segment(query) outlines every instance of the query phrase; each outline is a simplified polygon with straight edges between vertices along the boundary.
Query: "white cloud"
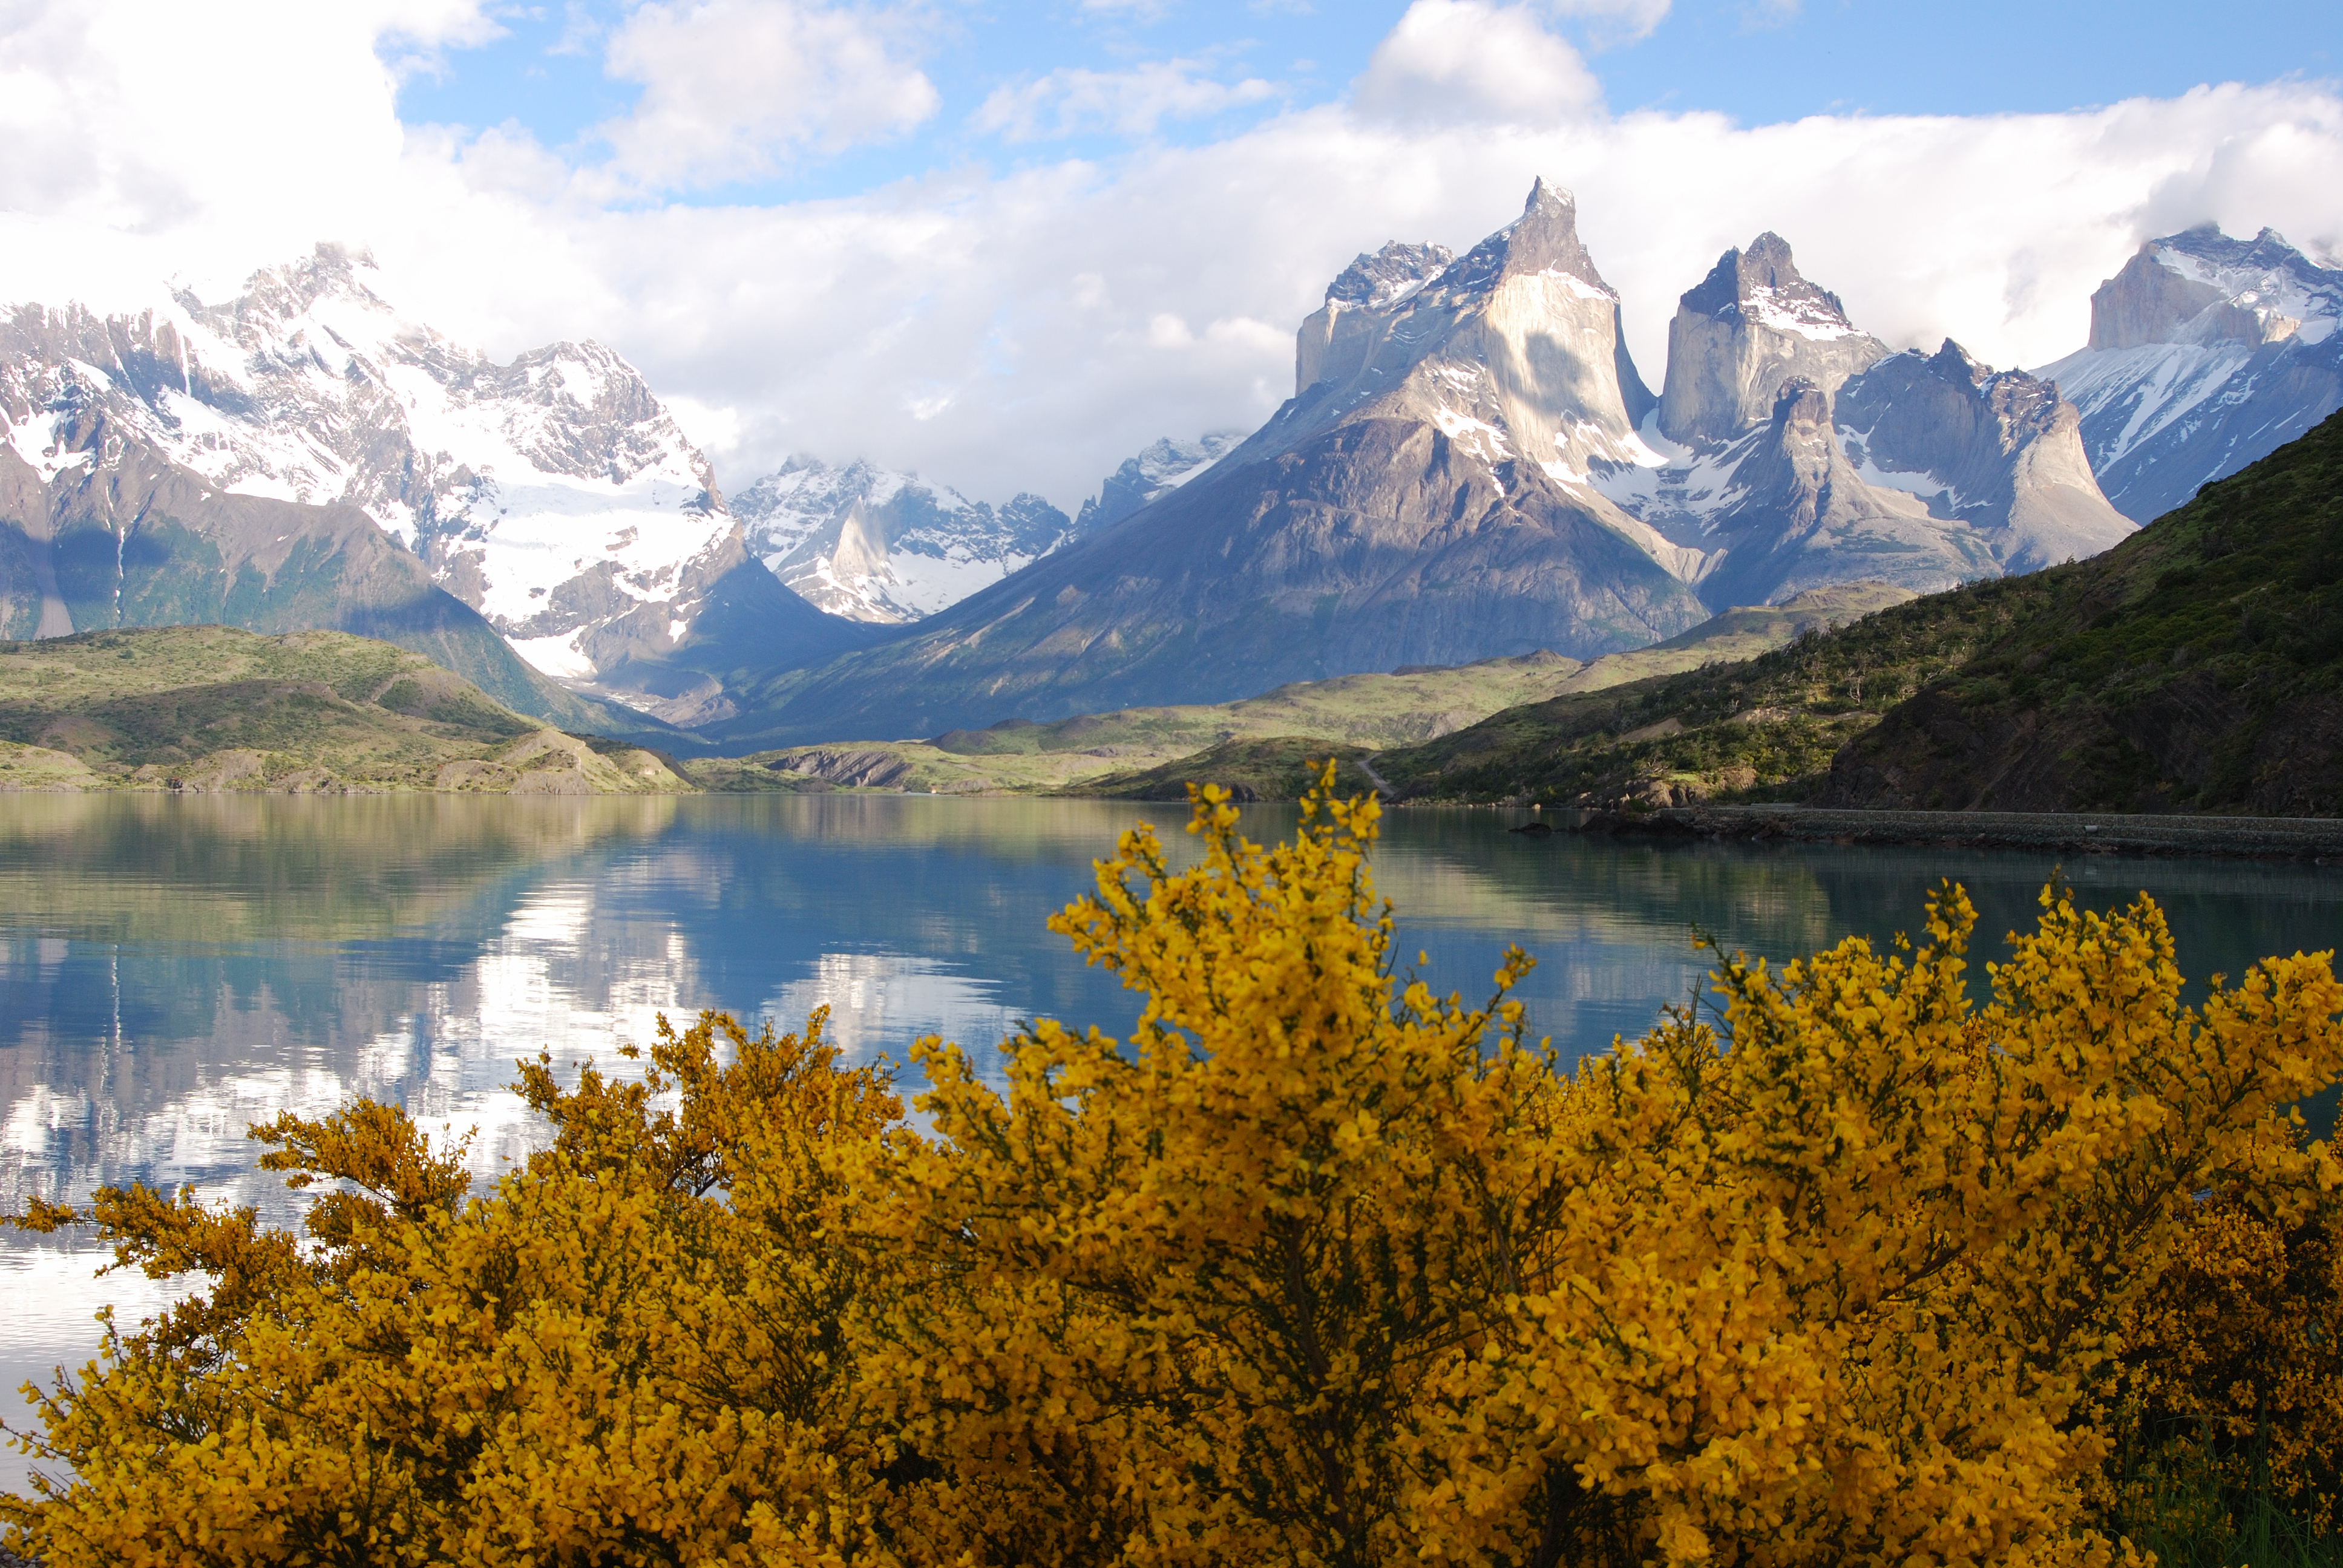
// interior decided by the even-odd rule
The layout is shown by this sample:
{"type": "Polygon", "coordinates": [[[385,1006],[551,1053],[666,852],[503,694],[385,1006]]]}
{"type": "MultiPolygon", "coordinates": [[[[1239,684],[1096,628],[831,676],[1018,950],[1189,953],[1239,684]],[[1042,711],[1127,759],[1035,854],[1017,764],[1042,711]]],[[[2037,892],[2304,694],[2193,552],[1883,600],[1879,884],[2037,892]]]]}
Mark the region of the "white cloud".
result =
{"type": "Polygon", "coordinates": [[[443,45],[482,41],[496,29],[474,1],[315,5],[309,0],[250,0],[225,16],[218,7],[142,0],[87,0],[81,4],[20,4],[0,11],[0,209],[63,216],[135,236],[214,226],[226,212],[259,220],[245,236],[292,243],[291,228],[336,233],[367,205],[346,183],[353,166],[380,169],[398,156],[395,70],[376,55],[377,44],[411,62],[443,45]],[[273,205],[250,200],[263,186],[278,194],[273,205]]]}
{"type": "Polygon", "coordinates": [[[1574,49],[1545,29],[1527,5],[1495,5],[1489,0],[1416,0],[1375,51],[1352,97],[1357,110],[1373,117],[1416,126],[1476,124],[1530,126],[1554,126],[1580,117],[1600,105],[1600,87],[1574,49]]]}
{"type": "Polygon", "coordinates": [[[1672,0],[1544,0],[1549,13],[1586,23],[1592,44],[1600,48],[1638,41],[1649,35],[1670,13],[1672,0]]]}
{"type": "Polygon", "coordinates": [[[1197,74],[1205,67],[1196,61],[1172,58],[1114,73],[1062,67],[1031,82],[997,88],[976,111],[970,122],[979,129],[996,133],[1014,143],[1094,131],[1110,131],[1134,136],[1151,136],[1166,119],[1192,119],[1274,98],[1278,90],[1268,81],[1255,77],[1227,85],[1197,74]]]}
{"type": "Polygon", "coordinates": [[[2046,363],[2084,342],[2090,293],[2147,236],[2210,217],[2244,235],[2268,223],[2314,252],[2343,247],[2343,101],[2323,85],[2226,86],[2069,114],[1978,117],[1825,117],[1745,129],[1718,116],[1580,113],[1557,123],[1423,125],[1339,105],[1280,114],[1208,146],[1148,146],[1109,164],[1045,160],[1001,176],[962,166],[843,198],[760,208],[595,204],[568,164],[517,130],[400,132],[373,21],[347,22],[337,7],[287,4],[250,29],[92,0],[0,15],[0,297],[134,304],[179,271],[212,298],[248,268],[303,253],[321,236],[371,245],[393,294],[421,317],[503,357],[558,337],[600,337],[683,407],[730,491],[797,449],[913,467],[986,499],[1035,488],[1071,508],[1119,461],[1153,438],[1256,421],[1292,391],[1292,330],[1353,254],[1396,237],[1467,246],[1513,216],[1537,174],[1574,187],[1588,246],[1624,301],[1631,347],[1655,385],[1674,303],[1727,247],[1775,228],[1862,325],[1899,345],[1956,337],[1994,365],[2046,363]]]}
{"type": "Polygon", "coordinates": [[[597,128],[614,152],[612,172],[636,188],[659,192],[771,175],[805,149],[827,152],[902,136],[934,115],[940,100],[934,85],[913,62],[909,25],[894,15],[781,0],[655,0],[636,9],[608,39],[606,61],[610,75],[641,84],[643,95],[630,113],[597,128]]]}

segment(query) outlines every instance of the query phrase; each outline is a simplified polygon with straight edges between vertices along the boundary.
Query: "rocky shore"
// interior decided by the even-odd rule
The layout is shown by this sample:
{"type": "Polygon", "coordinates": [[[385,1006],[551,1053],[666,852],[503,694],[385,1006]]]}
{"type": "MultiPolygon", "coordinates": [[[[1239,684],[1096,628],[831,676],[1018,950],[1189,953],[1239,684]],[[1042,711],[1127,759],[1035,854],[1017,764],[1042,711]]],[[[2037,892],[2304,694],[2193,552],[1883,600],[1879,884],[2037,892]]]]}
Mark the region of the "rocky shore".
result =
{"type": "Polygon", "coordinates": [[[2000,848],[2073,853],[2269,859],[2343,864],[2343,819],[2210,816],[1842,809],[1782,804],[1702,805],[1641,811],[1614,810],[1554,812],[1553,828],[1581,832],[1650,838],[2000,848]]]}

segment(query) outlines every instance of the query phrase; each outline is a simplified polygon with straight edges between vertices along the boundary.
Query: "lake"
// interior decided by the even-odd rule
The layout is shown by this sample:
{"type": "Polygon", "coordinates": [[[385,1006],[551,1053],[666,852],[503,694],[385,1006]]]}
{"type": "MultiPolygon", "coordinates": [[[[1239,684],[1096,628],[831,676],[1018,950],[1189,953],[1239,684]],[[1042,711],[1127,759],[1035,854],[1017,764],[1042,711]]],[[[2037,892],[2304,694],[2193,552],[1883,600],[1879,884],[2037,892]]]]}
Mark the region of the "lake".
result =
{"type": "MultiPolygon", "coordinates": [[[[295,1197],[258,1171],[244,1129],[285,1109],[316,1115],[358,1093],[400,1102],[432,1127],[478,1128],[474,1168],[484,1176],[530,1147],[537,1131],[508,1088],[515,1059],[548,1050],[565,1070],[649,1037],[654,1017],[716,1007],[794,1027],[817,1004],[832,1008],[832,1035],[857,1059],[892,1055],[930,1031],[983,1047],[1037,1015],[1124,1030],[1136,1000],[1043,929],[1045,917],[1084,890],[1119,830],[1145,819],[1176,829],[1185,809],[1099,802],[831,795],[651,799],[0,797],[0,1203],[15,1210],[29,1193],[79,1201],[101,1183],[186,1184],[289,1221],[295,1197]]],[[[1403,947],[1436,990],[1482,997],[1503,947],[1517,941],[1541,961],[1519,991],[1535,1029],[1572,1053],[1600,1050],[1693,993],[1707,968],[1688,941],[1694,924],[1732,946],[1777,958],[1918,926],[1925,890],[1947,874],[1968,885],[1990,936],[2027,925],[2052,858],[2004,852],[1643,843],[1508,834],[1515,812],[1411,810],[1392,814],[1374,859],[1379,889],[1398,905],[1403,947]]],[[[2302,866],[2097,859],[2071,862],[2066,875],[2096,908],[2151,891],[2169,911],[2185,973],[2237,972],[2263,953],[2336,946],[2343,937],[2343,876],[2302,866]]],[[[111,1301],[131,1322],[164,1297],[137,1276],[93,1279],[93,1248],[5,1233],[0,1257],[0,1415],[20,1422],[17,1383],[94,1352],[93,1312],[111,1301]]],[[[1292,809],[1261,806],[1246,815],[1257,839],[1291,830],[1292,809]]],[[[0,1488],[20,1483],[21,1457],[0,1453],[0,1488]]]]}

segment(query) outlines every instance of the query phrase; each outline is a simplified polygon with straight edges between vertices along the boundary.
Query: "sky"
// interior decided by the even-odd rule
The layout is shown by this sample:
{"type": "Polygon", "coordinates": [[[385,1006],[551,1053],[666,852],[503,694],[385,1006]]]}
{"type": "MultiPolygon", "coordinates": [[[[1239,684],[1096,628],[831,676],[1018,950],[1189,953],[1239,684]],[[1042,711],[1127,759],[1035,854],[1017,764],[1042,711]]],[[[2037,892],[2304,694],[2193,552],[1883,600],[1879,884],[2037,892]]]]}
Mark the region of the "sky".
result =
{"type": "Polygon", "coordinates": [[[1656,387],[1674,304],[1728,247],[1773,228],[1860,324],[1898,347],[1956,339],[1988,364],[2040,366],[2083,344],[2091,290],[2147,237],[2209,220],[2242,235],[2269,225],[2322,259],[2343,250],[2343,6],[2267,0],[2247,14],[2153,4],[1887,4],[1878,0],[710,0],[0,1],[0,299],[135,309],[173,280],[212,301],[324,239],[369,250],[377,290],[412,317],[502,358],[558,338],[599,338],[636,364],[736,490],[792,455],[900,467],[993,502],[1031,489],[1071,511],[1121,459],[1156,437],[1257,426],[1292,391],[1292,331],[1351,256],[1396,237],[1465,247],[1510,219],[1539,175],[1577,192],[1582,234],[1623,302],[1630,347],[1656,387]]]}

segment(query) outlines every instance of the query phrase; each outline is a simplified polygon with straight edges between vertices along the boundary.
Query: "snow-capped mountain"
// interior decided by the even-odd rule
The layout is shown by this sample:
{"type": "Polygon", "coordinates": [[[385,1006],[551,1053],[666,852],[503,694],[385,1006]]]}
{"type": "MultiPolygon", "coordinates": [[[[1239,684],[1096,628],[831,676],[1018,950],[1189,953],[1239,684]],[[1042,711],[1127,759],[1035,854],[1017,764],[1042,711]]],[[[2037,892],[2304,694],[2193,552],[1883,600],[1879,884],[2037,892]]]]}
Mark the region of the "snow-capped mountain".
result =
{"type": "Polygon", "coordinates": [[[1065,515],[1038,495],[1020,494],[1001,507],[969,500],[956,490],[860,461],[841,468],[798,457],[736,495],[731,509],[744,523],[751,548],[773,573],[807,601],[834,615],[869,623],[899,624],[932,615],[1062,545],[1074,528],[1065,515]]]}
{"type": "Polygon", "coordinates": [[[19,307],[5,369],[25,411],[5,436],[36,467],[84,450],[75,421],[90,407],[216,495],[355,508],[423,563],[432,581],[482,614],[528,663],[547,674],[681,720],[724,708],[718,683],[690,668],[766,666],[854,644],[770,581],[717,494],[708,465],[631,366],[598,343],[555,343],[501,365],[398,313],[379,294],[369,257],[325,245],[305,260],[255,274],[238,297],[212,305],[182,289],[138,317],[101,320],[75,308],[19,307]]]}
{"type": "Polygon", "coordinates": [[[1679,303],[1663,395],[1652,394],[1622,341],[1619,298],[1579,238],[1571,195],[1540,181],[1519,218],[1459,257],[1439,246],[1396,243],[1353,261],[1296,333],[1296,394],[1262,428],[1170,487],[1173,446],[1135,459],[1085,515],[1095,521],[1121,493],[1141,504],[885,645],[766,687],[766,709],[727,729],[761,740],[901,734],[1138,704],[1221,700],[1283,682],[1409,663],[1456,663],[1542,648],[1584,658],[1665,638],[1732,604],[1768,602],[1830,583],[1878,579],[1923,591],[2102,549],[2132,529],[2092,481],[2076,411],[2046,381],[1981,367],[1949,341],[1935,354],[1896,353],[1849,321],[1838,297],[1799,275],[1787,243],[1770,234],[1725,256],[1679,303]]]}
{"type": "Polygon", "coordinates": [[[2091,336],[2086,347],[2036,371],[2081,409],[2082,438],[2101,486],[2119,510],[2142,524],[2187,501],[2203,483],[2228,475],[2308,431],[2343,404],[2343,269],[2319,266],[2267,227],[2251,241],[2232,239],[2209,225],[2149,241],[2093,295],[2091,336]]]}
{"type": "Polygon", "coordinates": [[[1544,648],[1580,657],[1654,642],[1707,618],[1686,568],[1663,539],[1587,484],[1588,467],[1646,453],[1635,424],[1654,404],[1620,342],[1618,300],[1578,236],[1571,196],[1540,182],[1519,218],[1459,258],[1433,246],[1393,246],[1344,270],[1297,337],[1297,364],[1307,383],[1261,430],[1120,522],[1096,528],[890,642],[768,688],[768,709],[724,728],[732,741],[896,735],[1141,704],[1222,700],[1294,680],[1410,664],[1446,664],[1544,648]]]}
{"type": "Polygon", "coordinates": [[[1728,250],[1703,282],[1679,299],[1664,393],[1626,458],[1595,463],[1588,482],[1676,553],[1654,556],[1694,581],[1712,608],[1779,599],[1825,583],[1874,579],[1927,593],[1982,576],[2029,569],[2106,549],[2132,528],[2098,491],[2080,441],[2078,412],[2046,381],[1979,366],[1948,339],[1936,354],[1895,353],[1850,322],[1837,297],[1800,275],[1788,243],[1768,232],[1743,250],[1728,250]]]}
{"type": "Polygon", "coordinates": [[[1192,440],[1159,439],[1126,461],[1102,480],[1099,495],[1086,499],[1076,516],[1074,530],[1081,533],[1117,522],[1201,475],[1244,438],[1242,430],[1210,431],[1192,440]]]}

